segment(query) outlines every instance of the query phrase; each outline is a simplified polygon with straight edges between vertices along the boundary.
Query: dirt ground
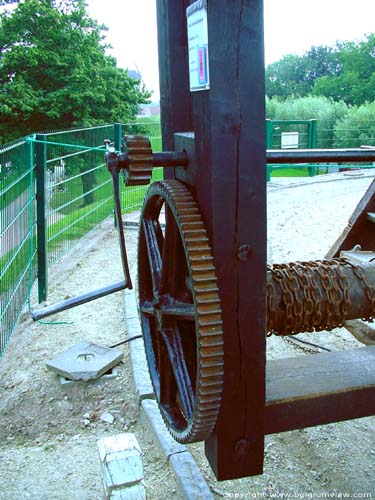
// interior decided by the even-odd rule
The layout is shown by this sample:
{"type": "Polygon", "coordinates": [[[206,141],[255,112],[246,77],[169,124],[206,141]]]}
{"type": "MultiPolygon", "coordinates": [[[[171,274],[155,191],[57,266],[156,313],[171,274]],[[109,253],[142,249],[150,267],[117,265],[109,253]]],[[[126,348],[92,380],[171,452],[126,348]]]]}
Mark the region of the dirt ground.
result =
{"type": "MultiPolygon", "coordinates": [[[[85,340],[108,346],[124,339],[127,335],[124,318],[123,293],[119,293],[56,315],[44,324],[32,323],[27,307],[4,355],[0,360],[0,500],[99,500],[104,498],[96,441],[101,437],[128,431],[135,433],[143,452],[146,486],[150,500],[181,498],[176,481],[152,440],[151,434],[141,421],[134,393],[128,348],[123,345],[124,359],[115,378],[89,384],[61,385],[59,378],[46,369],[46,362],[77,342],[85,340]],[[114,417],[113,423],[104,422],[106,411],[114,417]]],[[[200,443],[189,447],[215,498],[323,498],[326,493],[348,498],[375,498],[375,417],[284,433],[266,437],[265,473],[261,476],[218,483],[209,468],[200,443]]],[[[268,262],[279,262],[322,258],[344,227],[355,206],[372,180],[373,170],[358,178],[331,173],[323,178],[275,180],[268,185],[268,262]]],[[[50,303],[121,280],[121,272],[117,238],[112,219],[108,219],[84,239],[52,268],[49,275],[49,299],[50,303]]],[[[361,346],[345,329],[299,336],[334,351],[361,346]]],[[[310,355],[319,348],[303,349],[280,338],[272,338],[267,342],[269,358],[310,355]]],[[[131,266],[135,260],[137,231],[129,228],[126,234],[131,266]]],[[[30,302],[36,306],[36,295],[34,290],[30,302]]]]}

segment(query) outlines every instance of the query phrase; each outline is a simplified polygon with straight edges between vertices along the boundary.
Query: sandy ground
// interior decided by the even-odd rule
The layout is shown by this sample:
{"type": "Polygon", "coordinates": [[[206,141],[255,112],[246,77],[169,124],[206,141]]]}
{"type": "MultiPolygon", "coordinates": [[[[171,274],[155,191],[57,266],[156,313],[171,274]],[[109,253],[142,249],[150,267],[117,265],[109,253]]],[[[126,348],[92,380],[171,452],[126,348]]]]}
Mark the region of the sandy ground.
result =
{"type": "MultiPolygon", "coordinates": [[[[122,432],[134,432],[142,448],[148,497],[157,500],[180,498],[176,481],[140,419],[134,394],[128,349],[123,345],[124,359],[115,378],[95,384],[62,386],[58,377],[46,369],[45,363],[72,345],[82,340],[87,340],[103,345],[112,345],[126,337],[122,292],[56,315],[50,320],[58,324],[33,323],[26,309],[0,364],[0,458],[1,464],[0,499],[9,500],[100,500],[103,496],[96,444],[99,437],[122,432]],[[116,420],[111,424],[100,420],[104,412],[110,412],[116,420]]],[[[284,433],[266,438],[265,472],[262,476],[218,483],[212,474],[199,444],[189,447],[216,498],[272,498],[275,493],[281,498],[321,498],[327,493],[349,495],[345,498],[375,497],[375,417],[284,433]]],[[[336,174],[310,179],[275,179],[268,185],[268,253],[270,262],[322,258],[344,227],[352,211],[372,179],[369,171],[365,176],[353,177],[336,174]]],[[[121,280],[117,236],[110,218],[83,240],[50,270],[49,303],[121,280]]],[[[342,328],[329,333],[313,334],[313,342],[333,350],[361,346],[342,328]]],[[[312,354],[278,337],[268,340],[268,357],[286,357],[312,354]]],[[[137,232],[129,228],[127,235],[130,265],[135,261],[137,232]]],[[[36,302],[35,291],[30,302],[36,302]]]]}

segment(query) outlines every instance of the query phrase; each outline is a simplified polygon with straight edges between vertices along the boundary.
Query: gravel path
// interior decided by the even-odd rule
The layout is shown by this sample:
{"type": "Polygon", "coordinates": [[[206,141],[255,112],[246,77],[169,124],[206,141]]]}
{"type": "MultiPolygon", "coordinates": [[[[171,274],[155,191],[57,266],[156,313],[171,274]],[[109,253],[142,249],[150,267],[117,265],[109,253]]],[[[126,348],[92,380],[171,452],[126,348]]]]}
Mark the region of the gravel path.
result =
{"type": "MultiPolygon", "coordinates": [[[[53,316],[52,321],[66,324],[33,324],[26,309],[0,364],[0,458],[1,464],[0,499],[9,500],[101,500],[103,496],[96,442],[102,436],[129,431],[135,433],[143,451],[148,498],[158,500],[181,498],[176,480],[152,440],[151,434],[141,421],[132,381],[128,349],[124,345],[124,361],[120,364],[116,378],[101,383],[66,387],[61,385],[58,377],[46,370],[45,363],[67,348],[84,339],[103,345],[110,345],[126,337],[122,292],[53,316]],[[110,412],[115,418],[113,425],[101,421],[103,412],[110,412]]],[[[371,493],[375,499],[375,455],[374,444],[375,416],[358,420],[284,433],[266,438],[265,472],[263,476],[219,483],[214,478],[205,459],[201,443],[189,447],[215,498],[271,498],[274,493],[294,498],[321,498],[323,493],[334,492],[345,494],[352,498],[359,493],[371,493]]],[[[323,178],[301,179],[274,179],[268,186],[269,241],[268,246],[269,262],[322,258],[345,226],[350,215],[375,174],[372,170],[359,178],[330,173],[323,178]]],[[[49,303],[121,280],[120,260],[116,233],[111,219],[107,219],[99,228],[88,235],[68,254],[51,269],[49,303]]],[[[332,349],[345,349],[361,345],[342,329],[327,333],[314,334],[313,342],[332,349]]],[[[304,351],[280,338],[271,338],[267,345],[269,358],[306,355],[304,351]]],[[[127,233],[130,267],[135,261],[137,232],[130,228],[127,233]]],[[[35,290],[30,302],[36,301],[35,290]]]]}

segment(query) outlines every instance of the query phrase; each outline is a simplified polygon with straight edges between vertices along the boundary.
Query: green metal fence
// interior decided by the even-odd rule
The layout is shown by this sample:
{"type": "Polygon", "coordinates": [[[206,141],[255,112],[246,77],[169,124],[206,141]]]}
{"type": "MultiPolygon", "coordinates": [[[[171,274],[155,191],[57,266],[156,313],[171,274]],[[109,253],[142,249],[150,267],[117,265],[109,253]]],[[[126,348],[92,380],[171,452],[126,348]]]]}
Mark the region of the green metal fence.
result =
{"type": "MultiPolygon", "coordinates": [[[[7,344],[34,281],[38,279],[39,300],[46,299],[48,284],[48,267],[55,262],[65,253],[84,235],[104,219],[113,213],[113,205],[111,179],[104,161],[104,140],[108,139],[114,143],[116,150],[120,149],[122,136],[126,134],[144,134],[149,136],[155,152],[162,150],[160,125],[159,121],[146,120],[128,124],[113,124],[90,128],[40,133],[5,146],[0,146],[1,240],[0,255],[1,322],[0,339],[0,355],[7,344]]],[[[286,146],[295,147],[292,143],[298,132],[298,147],[319,147],[319,130],[315,120],[301,121],[267,121],[267,148],[281,147],[286,137],[286,146]]],[[[121,199],[123,211],[132,211],[140,207],[148,186],[121,188],[121,199]]],[[[341,148],[357,146],[364,136],[362,132],[356,143],[340,144],[341,148]]],[[[162,169],[154,169],[153,180],[162,179],[162,169]]],[[[304,167],[308,174],[315,175],[314,165],[304,167]]],[[[367,144],[375,143],[375,138],[369,137],[367,144]]],[[[274,169],[274,175],[280,172],[274,169]]]]}
{"type": "Polygon", "coordinates": [[[36,233],[35,190],[33,156],[33,145],[23,140],[9,145],[0,147],[0,224],[0,281],[1,305],[0,356],[3,351],[22,310],[23,305],[27,299],[31,285],[36,275],[36,233]]]}
{"type": "MultiPolygon", "coordinates": [[[[100,222],[113,213],[112,183],[104,161],[104,140],[108,139],[114,143],[116,149],[120,150],[122,134],[146,134],[150,136],[154,152],[161,150],[160,123],[141,122],[133,124],[119,124],[88,128],[36,134],[16,143],[0,148],[1,212],[1,315],[0,354],[5,348],[36,276],[38,280],[39,301],[45,300],[48,292],[48,267],[54,263],[74,245],[78,239],[97,226],[100,222]]],[[[122,207],[124,211],[131,211],[141,206],[147,186],[121,188],[122,207]]],[[[162,169],[155,169],[153,179],[162,179],[162,169]]]]}
{"type": "MultiPolygon", "coordinates": [[[[266,149],[313,149],[317,147],[317,119],[303,120],[272,120],[266,119],[266,149]]],[[[313,165],[298,165],[297,170],[299,175],[304,173],[309,176],[314,176],[317,172],[317,167],[313,165]]],[[[290,166],[280,165],[267,165],[267,181],[270,181],[273,172],[273,176],[279,170],[290,169],[290,166]]],[[[296,166],[292,166],[292,170],[296,170],[296,166]]]]}

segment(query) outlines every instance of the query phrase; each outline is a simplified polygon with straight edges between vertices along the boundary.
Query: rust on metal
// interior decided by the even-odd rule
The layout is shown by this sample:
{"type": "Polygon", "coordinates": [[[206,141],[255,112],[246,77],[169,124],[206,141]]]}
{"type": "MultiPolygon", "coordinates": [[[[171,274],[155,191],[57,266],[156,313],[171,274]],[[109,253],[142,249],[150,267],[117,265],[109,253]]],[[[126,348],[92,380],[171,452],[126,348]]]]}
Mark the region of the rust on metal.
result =
{"type": "Polygon", "coordinates": [[[291,335],[303,332],[328,331],[344,325],[345,321],[359,318],[372,322],[375,314],[375,263],[364,263],[356,266],[344,258],[318,261],[300,262],[268,266],[267,276],[267,334],[286,335],[291,335]]]}
{"type": "Polygon", "coordinates": [[[177,441],[184,443],[206,439],[212,431],[219,413],[223,381],[223,330],[221,310],[214,264],[206,230],[197,204],[188,189],[180,182],[171,180],[153,183],[146,194],[141,216],[138,262],[139,266],[139,301],[142,326],[150,374],[161,413],[169,430],[177,441]],[[165,211],[165,230],[162,225],[161,217],[163,207],[165,211]]]}
{"type": "Polygon", "coordinates": [[[123,142],[123,150],[127,156],[127,168],[124,169],[124,174],[125,184],[128,186],[145,185],[149,184],[152,176],[153,162],[152,152],[150,140],[146,136],[138,135],[129,135],[124,137],[123,142]]]}

